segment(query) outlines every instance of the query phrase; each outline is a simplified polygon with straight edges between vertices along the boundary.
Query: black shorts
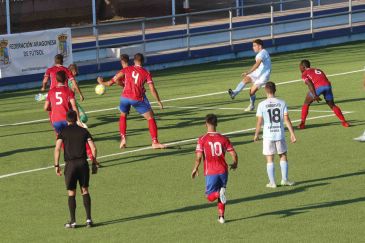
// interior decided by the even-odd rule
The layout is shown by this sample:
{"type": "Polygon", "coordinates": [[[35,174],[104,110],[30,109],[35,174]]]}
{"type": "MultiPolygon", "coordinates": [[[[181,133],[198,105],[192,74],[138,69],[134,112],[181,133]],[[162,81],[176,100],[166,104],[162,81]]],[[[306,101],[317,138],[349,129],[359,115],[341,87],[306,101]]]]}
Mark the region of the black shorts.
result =
{"type": "Polygon", "coordinates": [[[65,182],[67,190],[75,190],[77,186],[77,181],[78,183],[79,181],[80,187],[89,187],[90,170],[89,167],[88,163],[85,159],[80,161],[76,161],[66,162],[64,172],[65,178],[65,182]]]}

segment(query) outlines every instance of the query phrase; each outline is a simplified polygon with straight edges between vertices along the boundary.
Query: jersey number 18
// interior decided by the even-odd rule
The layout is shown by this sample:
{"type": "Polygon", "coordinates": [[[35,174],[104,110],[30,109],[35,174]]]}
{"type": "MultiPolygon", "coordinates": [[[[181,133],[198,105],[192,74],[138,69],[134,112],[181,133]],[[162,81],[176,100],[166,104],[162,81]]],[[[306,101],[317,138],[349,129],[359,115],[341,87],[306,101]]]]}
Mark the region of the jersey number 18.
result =
{"type": "Polygon", "coordinates": [[[281,121],[280,114],[280,109],[278,108],[274,108],[276,109],[268,109],[267,111],[269,115],[270,121],[270,123],[279,123],[281,121]]]}

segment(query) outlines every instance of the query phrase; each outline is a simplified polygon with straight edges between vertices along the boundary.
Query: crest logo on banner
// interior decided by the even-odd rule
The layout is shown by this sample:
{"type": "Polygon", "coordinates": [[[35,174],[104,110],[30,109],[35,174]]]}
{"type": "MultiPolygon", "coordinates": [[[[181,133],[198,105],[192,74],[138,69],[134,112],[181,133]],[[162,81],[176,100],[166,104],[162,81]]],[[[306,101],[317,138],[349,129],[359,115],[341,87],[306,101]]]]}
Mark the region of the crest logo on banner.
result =
{"type": "Polygon", "coordinates": [[[10,63],[10,59],[8,45],[8,40],[3,39],[1,40],[0,41],[0,67],[5,67],[9,65],[10,63]]]}
{"type": "Polygon", "coordinates": [[[61,34],[59,35],[58,36],[58,54],[62,54],[65,58],[68,57],[69,53],[67,42],[67,38],[68,38],[67,34],[61,34]]]}

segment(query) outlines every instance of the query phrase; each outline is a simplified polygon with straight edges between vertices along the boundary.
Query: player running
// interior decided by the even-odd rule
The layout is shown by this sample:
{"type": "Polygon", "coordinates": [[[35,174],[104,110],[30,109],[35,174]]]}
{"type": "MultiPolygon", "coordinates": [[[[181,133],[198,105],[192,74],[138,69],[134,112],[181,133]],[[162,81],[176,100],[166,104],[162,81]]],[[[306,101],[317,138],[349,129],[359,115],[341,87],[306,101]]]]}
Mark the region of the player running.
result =
{"type": "Polygon", "coordinates": [[[208,114],[205,119],[206,121],[207,133],[199,138],[196,149],[196,161],[191,176],[193,180],[198,174],[198,169],[202,159],[204,156],[204,172],[206,184],[206,197],[211,202],[218,200],[218,222],[223,224],[225,221],[224,217],[226,200],[225,194],[228,177],[228,166],[225,159],[225,153],[228,151],[232,157],[233,162],[230,166],[231,169],[236,170],[238,163],[238,157],[229,139],[217,132],[216,129],[218,120],[216,115],[212,114],[208,114]]]}
{"type": "MultiPolygon", "coordinates": [[[[148,121],[149,129],[152,140],[152,148],[157,149],[161,149],[167,147],[164,145],[159,143],[158,138],[158,131],[155,119],[149,103],[144,97],[145,89],[143,84],[147,83],[153,96],[154,96],[161,109],[163,109],[163,105],[156,89],[150,73],[142,67],[144,60],[143,54],[137,53],[134,57],[134,66],[129,66],[121,70],[113,79],[116,81],[125,79],[125,86],[120,99],[120,110],[121,112],[119,125],[121,138],[120,147],[121,149],[125,148],[127,143],[126,136],[126,126],[127,128],[126,119],[131,106],[148,121]]],[[[105,83],[100,76],[97,80],[99,84],[105,83]]]]}
{"type": "MultiPolygon", "coordinates": [[[[63,55],[59,54],[58,53],[55,57],[55,63],[53,67],[47,69],[42,82],[42,86],[41,91],[45,91],[49,78],[51,81],[50,85],[50,89],[51,89],[57,86],[56,73],[59,71],[63,71],[67,74],[67,79],[71,81],[73,85],[74,88],[80,96],[80,100],[83,102],[84,98],[75,79],[70,70],[63,66],[63,55]]],[[[68,87],[68,83],[63,84],[67,87],[68,87]]]]}
{"type": "MultiPolygon", "coordinates": [[[[84,110],[77,100],[76,99],[76,104],[78,108],[79,113],[81,122],[83,123],[87,123],[88,119],[88,117],[84,110]]],[[[68,68],[72,75],[75,77],[79,74],[77,65],[75,64],[70,64],[68,68]]],[[[69,79],[68,82],[68,86],[74,93],[77,91],[76,88],[73,84],[72,79],[69,79]]],[[[76,79],[74,78],[74,79],[76,82],[77,83],[76,79]]]]}
{"type": "Polygon", "coordinates": [[[288,180],[287,145],[285,139],[284,121],[289,131],[291,142],[295,144],[296,139],[285,101],[275,98],[276,86],[273,82],[267,82],[265,86],[265,90],[267,97],[267,99],[259,103],[256,116],[257,116],[257,122],[254,140],[255,142],[259,140],[259,134],[263,122],[263,153],[266,157],[267,161],[267,171],[269,182],[265,187],[272,188],[276,188],[274,164],[274,155],[278,154],[280,158],[280,164],[282,177],[281,184],[283,186],[291,186],[295,183],[288,180]]]}
{"type": "Polygon", "coordinates": [[[318,102],[321,100],[319,96],[322,94],[326,102],[331,109],[339,119],[341,122],[343,127],[349,127],[350,125],[345,119],[340,108],[334,104],[334,98],[331,83],[327,78],[325,74],[322,70],[315,68],[311,68],[310,61],[308,60],[302,60],[299,65],[299,68],[302,74],[302,80],[305,82],[309,89],[309,91],[305,99],[304,103],[302,107],[301,118],[301,122],[298,128],[301,129],[305,129],[305,124],[309,109],[310,104],[314,101],[318,102]]]}
{"type": "Polygon", "coordinates": [[[236,95],[238,95],[244,88],[247,84],[252,83],[252,85],[249,93],[250,97],[250,105],[244,111],[253,111],[255,108],[256,93],[260,87],[263,87],[269,81],[271,72],[271,61],[270,56],[266,49],[264,49],[264,44],[261,39],[257,39],[253,41],[253,49],[256,54],[257,52],[256,59],[255,57],[256,62],[249,71],[242,74],[243,79],[237,86],[235,90],[229,89],[228,92],[231,98],[234,99],[236,95]]]}

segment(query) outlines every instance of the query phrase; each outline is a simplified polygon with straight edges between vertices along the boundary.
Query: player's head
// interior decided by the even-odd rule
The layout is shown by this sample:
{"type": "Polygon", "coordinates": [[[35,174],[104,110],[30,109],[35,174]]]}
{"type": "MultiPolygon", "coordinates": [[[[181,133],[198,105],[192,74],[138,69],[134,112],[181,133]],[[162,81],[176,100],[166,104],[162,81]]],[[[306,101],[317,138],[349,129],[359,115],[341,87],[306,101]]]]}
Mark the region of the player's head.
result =
{"type": "Polygon", "coordinates": [[[255,39],[253,42],[253,49],[255,53],[256,53],[262,50],[264,46],[264,44],[262,40],[260,39],[255,39]]]}
{"type": "Polygon", "coordinates": [[[58,71],[56,74],[56,79],[58,83],[63,84],[67,81],[67,77],[65,71],[58,71]]]}
{"type": "Polygon", "coordinates": [[[75,111],[71,110],[69,110],[66,114],[66,119],[69,124],[72,124],[76,123],[77,119],[77,115],[75,111]]]}
{"type": "Polygon", "coordinates": [[[300,71],[303,73],[306,69],[310,68],[311,65],[309,60],[304,59],[304,60],[301,61],[299,65],[300,71]]]}
{"type": "Polygon", "coordinates": [[[63,55],[59,54],[57,54],[54,59],[55,60],[55,64],[63,65],[63,55]]]}
{"type": "Polygon", "coordinates": [[[121,64],[123,68],[127,67],[129,64],[129,56],[126,54],[121,54],[120,58],[121,64]]]}
{"type": "Polygon", "coordinates": [[[276,86],[274,82],[269,81],[269,82],[266,83],[265,88],[265,92],[269,95],[275,95],[276,91],[276,86]]]}
{"type": "Polygon", "coordinates": [[[144,62],[144,58],[143,54],[139,53],[138,53],[134,55],[134,63],[137,65],[142,65],[144,62]]]}
{"type": "Polygon", "coordinates": [[[215,129],[217,127],[218,119],[216,115],[214,114],[210,114],[206,115],[205,122],[206,120],[206,126],[209,128],[213,128],[215,129]]]}
{"type": "Polygon", "coordinates": [[[68,68],[71,72],[73,75],[73,76],[77,76],[79,73],[78,68],[76,64],[70,64],[68,68]]]}

